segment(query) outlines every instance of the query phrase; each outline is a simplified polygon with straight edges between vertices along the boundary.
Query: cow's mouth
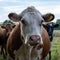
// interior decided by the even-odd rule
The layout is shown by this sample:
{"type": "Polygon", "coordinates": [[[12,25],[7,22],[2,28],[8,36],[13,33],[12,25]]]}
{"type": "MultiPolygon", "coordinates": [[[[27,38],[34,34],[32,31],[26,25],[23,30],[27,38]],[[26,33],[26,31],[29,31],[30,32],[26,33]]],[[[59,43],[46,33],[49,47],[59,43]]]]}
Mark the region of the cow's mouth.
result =
{"type": "Polygon", "coordinates": [[[28,43],[32,46],[35,46],[40,43],[36,41],[29,41],[28,43]]]}

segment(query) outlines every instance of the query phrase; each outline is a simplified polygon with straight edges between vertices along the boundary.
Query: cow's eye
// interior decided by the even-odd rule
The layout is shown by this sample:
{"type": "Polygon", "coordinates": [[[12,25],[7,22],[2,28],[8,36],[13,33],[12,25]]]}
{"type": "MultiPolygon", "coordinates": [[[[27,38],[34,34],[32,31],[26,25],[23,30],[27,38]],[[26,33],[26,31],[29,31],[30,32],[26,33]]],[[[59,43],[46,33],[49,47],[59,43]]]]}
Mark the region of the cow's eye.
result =
{"type": "Polygon", "coordinates": [[[43,20],[42,20],[39,25],[41,26],[43,22],[43,20]]]}
{"type": "Polygon", "coordinates": [[[43,19],[41,22],[42,25],[43,21],[43,19]]]}
{"type": "Polygon", "coordinates": [[[23,25],[27,26],[25,25],[27,25],[27,21],[24,20],[20,21],[24,24],[23,25]]]}

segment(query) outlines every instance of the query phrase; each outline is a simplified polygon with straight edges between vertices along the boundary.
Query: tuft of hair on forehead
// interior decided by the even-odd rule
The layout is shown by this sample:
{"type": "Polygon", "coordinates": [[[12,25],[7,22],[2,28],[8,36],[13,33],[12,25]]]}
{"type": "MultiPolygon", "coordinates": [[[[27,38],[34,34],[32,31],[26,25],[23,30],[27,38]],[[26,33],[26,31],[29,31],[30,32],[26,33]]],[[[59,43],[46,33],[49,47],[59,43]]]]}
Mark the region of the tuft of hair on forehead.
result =
{"type": "Polygon", "coordinates": [[[35,10],[35,7],[33,6],[27,8],[30,13],[32,11],[35,10]]]}
{"type": "Polygon", "coordinates": [[[31,14],[31,12],[40,13],[41,14],[34,6],[30,6],[28,7],[24,10],[21,12],[20,16],[24,16],[25,14],[30,12],[31,14]]]}
{"type": "Polygon", "coordinates": [[[39,11],[33,6],[29,6],[31,7],[27,7],[27,11],[30,12],[34,12],[39,11]]]}

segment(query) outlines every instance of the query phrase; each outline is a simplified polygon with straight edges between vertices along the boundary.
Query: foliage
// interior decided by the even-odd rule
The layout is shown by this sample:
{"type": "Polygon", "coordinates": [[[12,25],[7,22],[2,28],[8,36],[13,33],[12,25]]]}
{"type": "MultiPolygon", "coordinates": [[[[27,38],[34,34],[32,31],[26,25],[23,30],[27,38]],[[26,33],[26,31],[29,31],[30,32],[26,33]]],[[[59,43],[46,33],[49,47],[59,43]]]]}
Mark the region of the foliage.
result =
{"type": "Polygon", "coordinates": [[[14,23],[13,22],[9,20],[5,20],[2,24],[4,26],[9,23],[10,24],[14,25],[14,23]]]}
{"type": "Polygon", "coordinates": [[[55,23],[60,24],[60,19],[57,19],[57,22],[55,23]]]}
{"type": "Polygon", "coordinates": [[[57,19],[56,25],[57,24],[59,24],[59,27],[55,28],[55,30],[60,30],[60,19],[57,19]]]}

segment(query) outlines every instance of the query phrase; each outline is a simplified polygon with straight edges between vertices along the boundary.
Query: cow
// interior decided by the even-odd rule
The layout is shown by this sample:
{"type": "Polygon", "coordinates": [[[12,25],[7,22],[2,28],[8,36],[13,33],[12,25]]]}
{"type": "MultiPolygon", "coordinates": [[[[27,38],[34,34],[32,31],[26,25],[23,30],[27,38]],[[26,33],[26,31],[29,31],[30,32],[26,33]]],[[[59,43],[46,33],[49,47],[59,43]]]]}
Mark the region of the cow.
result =
{"type": "MultiPolygon", "coordinates": [[[[53,32],[55,27],[56,29],[59,25],[60,24],[56,24],[53,22],[46,22],[48,23],[44,23],[43,26],[47,31],[50,38],[50,43],[52,46],[53,37],[53,32]]],[[[49,56],[49,60],[51,60],[51,49],[50,47],[49,56]]]]}
{"type": "Polygon", "coordinates": [[[48,13],[44,15],[41,14],[35,7],[31,6],[32,7],[28,7],[19,14],[13,13],[9,13],[8,15],[9,19],[14,21],[17,22],[18,22],[18,23],[15,28],[14,28],[9,36],[6,47],[7,47],[7,51],[8,51],[10,57],[14,60],[43,60],[47,55],[50,49],[50,43],[49,36],[46,30],[42,25],[43,22],[48,22],[53,20],[54,19],[54,15],[52,13],[48,13]]]}
{"type": "Polygon", "coordinates": [[[0,41],[1,51],[1,55],[2,53],[5,60],[6,57],[6,53],[7,55],[6,50],[6,45],[8,37],[10,33],[15,25],[13,26],[9,23],[7,23],[6,26],[1,25],[0,28],[0,41]]]}

